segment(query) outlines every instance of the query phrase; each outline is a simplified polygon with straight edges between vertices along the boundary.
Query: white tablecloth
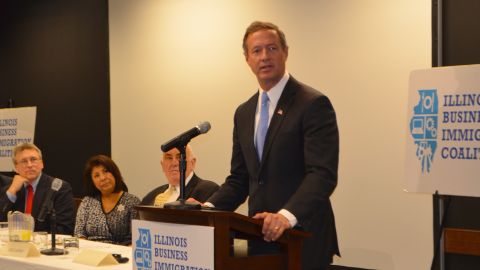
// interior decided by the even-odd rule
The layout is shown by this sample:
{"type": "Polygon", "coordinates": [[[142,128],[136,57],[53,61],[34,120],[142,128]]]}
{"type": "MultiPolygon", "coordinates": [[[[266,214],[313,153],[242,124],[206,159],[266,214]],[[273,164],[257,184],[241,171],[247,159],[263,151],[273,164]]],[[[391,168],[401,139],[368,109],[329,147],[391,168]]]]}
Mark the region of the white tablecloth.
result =
{"type": "MultiPolygon", "coordinates": [[[[92,249],[104,251],[110,253],[117,253],[129,258],[129,262],[127,263],[110,266],[100,266],[96,267],[75,263],[73,261],[73,256],[69,255],[51,256],[42,255],[39,257],[32,257],[24,258],[5,256],[0,256],[0,270],[48,270],[52,269],[75,270],[88,270],[92,269],[99,270],[132,270],[132,251],[131,247],[122,246],[90,241],[86,240],[80,239],[80,251],[84,249],[92,249]]],[[[59,248],[63,248],[63,246],[59,246],[59,248]]]]}

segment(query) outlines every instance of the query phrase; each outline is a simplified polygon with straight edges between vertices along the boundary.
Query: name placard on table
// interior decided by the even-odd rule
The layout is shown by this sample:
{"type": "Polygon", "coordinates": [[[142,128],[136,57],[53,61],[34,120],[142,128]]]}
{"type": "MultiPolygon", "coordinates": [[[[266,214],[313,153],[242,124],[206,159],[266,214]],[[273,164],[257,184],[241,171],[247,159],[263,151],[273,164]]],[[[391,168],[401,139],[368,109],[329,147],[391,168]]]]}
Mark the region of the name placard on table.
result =
{"type": "Polygon", "coordinates": [[[82,251],[74,258],[73,262],[88,265],[94,266],[115,265],[119,263],[114,259],[114,258],[111,253],[110,253],[103,251],[92,249],[86,249],[82,251]]]}
{"type": "Polygon", "coordinates": [[[40,253],[34,244],[30,242],[8,242],[1,248],[0,249],[0,255],[8,256],[21,257],[36,257],[40,256],[40,253]]]}

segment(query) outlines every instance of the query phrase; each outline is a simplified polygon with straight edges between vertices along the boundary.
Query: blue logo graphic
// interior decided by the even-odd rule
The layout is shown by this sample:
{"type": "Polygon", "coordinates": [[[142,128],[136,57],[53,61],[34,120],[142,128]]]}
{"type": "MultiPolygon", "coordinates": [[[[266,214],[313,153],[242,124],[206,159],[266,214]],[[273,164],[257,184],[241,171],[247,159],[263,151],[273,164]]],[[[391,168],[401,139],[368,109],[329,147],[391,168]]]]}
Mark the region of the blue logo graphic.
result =
{"type": "Polygon", "coordinates": [[[414,108],[414,115],[410,122],[410,132],[417,147],[416,156],[421,161],[422,173],[429,173],[433,162],[434,156],[437,146],[438,113],[438,98],[436,89],[432,89],[430,90],[418,90],[420,97],[419,103],[414,108]]]}
{"type": "Polygon", "coordinates": [[[151,247],[152,249],[150,229],[139,228],[139,238],[136,242],[136,248],[134,254],[135,263],[138,270],[148,270],[152,269],[152,254],[151,247]]]}

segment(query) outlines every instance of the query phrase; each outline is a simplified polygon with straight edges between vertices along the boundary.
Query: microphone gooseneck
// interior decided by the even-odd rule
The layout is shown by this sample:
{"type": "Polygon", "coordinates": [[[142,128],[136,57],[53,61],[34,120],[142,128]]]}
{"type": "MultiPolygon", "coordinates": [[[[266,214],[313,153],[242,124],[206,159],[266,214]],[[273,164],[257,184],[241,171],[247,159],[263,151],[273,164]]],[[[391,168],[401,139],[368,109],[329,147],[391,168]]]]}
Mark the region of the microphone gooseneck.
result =
{"type": "Polygon", "coordinates": [[[202,122],[198,125],[183,133],[175,137],[167,142],[160,147],[163,152],[167,152],[173,148],[176,148],[184,146],[192,139],[197,136],[201,134],[207,133],[210,130],[211,126],[209,122],[207,121],[203,121],[205,122],[202,122]]]}
{"type": "Polygon", "coordinates": [[[38,222],[44,222],[46,217],[49,213],[51,210],[53,206],[53,198],[56,192],[61,188],[63,183],[61,179],[56,178],[52,181],[51,188],[48,192],[43,202],[41,209],[37,218],[38,222]]]}

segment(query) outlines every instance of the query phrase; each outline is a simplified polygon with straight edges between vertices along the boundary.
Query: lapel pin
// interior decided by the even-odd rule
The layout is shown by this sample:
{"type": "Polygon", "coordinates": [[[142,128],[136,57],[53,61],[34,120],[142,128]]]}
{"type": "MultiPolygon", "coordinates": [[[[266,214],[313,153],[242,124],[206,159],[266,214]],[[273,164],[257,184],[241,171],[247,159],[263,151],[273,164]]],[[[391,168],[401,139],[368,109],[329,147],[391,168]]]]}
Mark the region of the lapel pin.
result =
{"type": "Polygon", "coordinates": [[[282,115],[283,115],[283,110],[281,109],[280,108],[277,112],[277,114],[282,115]]]}

